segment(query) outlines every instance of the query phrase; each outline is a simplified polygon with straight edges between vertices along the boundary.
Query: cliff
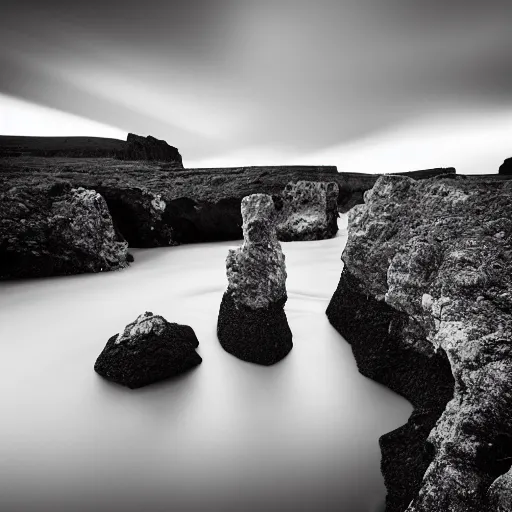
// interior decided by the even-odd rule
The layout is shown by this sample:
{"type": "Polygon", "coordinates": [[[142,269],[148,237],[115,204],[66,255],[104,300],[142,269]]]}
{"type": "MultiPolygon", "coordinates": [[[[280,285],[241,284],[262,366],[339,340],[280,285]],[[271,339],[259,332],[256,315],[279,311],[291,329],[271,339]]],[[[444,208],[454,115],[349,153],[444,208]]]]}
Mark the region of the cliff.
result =
{"type": "Polygon", "coordinates": [[[364,196],[365,202],[349,211],[348,241],[342,256],[344,267],[340,281],[327,310],[329,320],[351,345],[361,373],[386,385],[411,401],[415,409],[407,424],[381,438],[382,470],[388,491],[386,512],[478,512],[496,510],[511,496],[509,469],[512,463],[512,265],[512,182],[444,176],[419,182],[406,177],[384,176],[364,196]]]}

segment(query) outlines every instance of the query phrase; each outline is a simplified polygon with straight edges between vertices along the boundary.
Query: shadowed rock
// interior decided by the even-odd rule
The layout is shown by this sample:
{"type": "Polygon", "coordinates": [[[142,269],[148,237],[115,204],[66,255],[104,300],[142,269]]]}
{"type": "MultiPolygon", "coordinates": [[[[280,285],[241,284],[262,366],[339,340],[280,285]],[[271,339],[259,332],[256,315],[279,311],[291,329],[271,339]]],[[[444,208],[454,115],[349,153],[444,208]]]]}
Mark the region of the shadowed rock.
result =
{"type": "Polygon", "coordinates": [[[95,371],[104,378],[133,389],[145,386],[158,381],[180,374],[201,363],[202,359],[195,350],[199,344],[196,335],[190,326],[167,322],[163,317],[150,312],[146,312],[138,317],[135,321],[127,325],[123,332],[111,337],[94,365],[95,371]]]}
{"type": "Polygon", "coordinates": [[[224,294],[220,308],[217,329],[219,340],[224,349],[242,360],[265,365],[273,364],[285,357],[292,348],[292,335],[283,309],[287,299],[285,283],[286,279],[285,258],[275,232],[275,210],[272,198],[264,194],[255,194],[242,199],[242,208],[244,243],[240,249],[230,250],[226,261],[228,284],[227,290],[224,294]]]}
{"type": "Polygon", "coordinates": [[[338,214],[338,185],[334,182],[299,181],[295,183],[289,183],[282,192],[276,230],[278,239],[284,241],[317,240],[321,240],[334,237],[338,230],[337,222],[338,214]]]}
{"type": "Polygon", "coordinates": [[[158,161],[171,162],[178,168],[183,168],[182,158],[177,148],[169,145],[166,141],[157,139],[151,136],[145,137],[129,133],[127,137],[127,144],[116,157],[127,160],[139,160],[158,161]]]}
{"type": "Polygon", "coordinates": [[[499,174],[506,175],[512,175],[512,158],[507,158],[500,167],[499,170],[499,174]]]}
{"type": "Polygon", "coordinates": [[[383,455],[382,467],[388,491],[387,512],[467,512],[496,511],[489,499],[505,504],[510,490],[509,477],[497,478],[509,470],[512,462],[512,283],[512,193],[511,182],[505,181],[438,178],[417,182],[405,177],[387,176],[379,178],[373,189],[365,193],[365,203],[349,211],[348,241],[342,257],[345,265],[339,285],[327,310],[329,320],[354,347],[354,353],[361,371],[406,396],[416,408],[407,426],[380,438],[383,455]],[[450,385],[452,377],[454,382],[452,399],[450,385]]]}
{"type": "Polygon", "coordinates": [[[14,187],[0,196],[0,279],[28,277],[38,277],[96,272],[119,269],[127,266],[127,243],[119,239],[115,232],[111,217],[106,204],[101,195],[94,191],[81,188],[73,189],[68,184],[59,184],[48,188],[14,187]]]}

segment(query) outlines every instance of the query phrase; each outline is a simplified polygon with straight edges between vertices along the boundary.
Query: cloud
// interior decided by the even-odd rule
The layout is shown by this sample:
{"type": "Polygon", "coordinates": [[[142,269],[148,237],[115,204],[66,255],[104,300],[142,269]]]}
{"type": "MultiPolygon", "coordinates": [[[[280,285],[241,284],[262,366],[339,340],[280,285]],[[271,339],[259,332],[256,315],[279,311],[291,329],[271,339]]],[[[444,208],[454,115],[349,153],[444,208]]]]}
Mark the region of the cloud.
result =
{"type": "Polygon", "coordinates": [[[264,0],[241,2],[233,0],[177,2],[159,0],[145,3],[107,0],[98,8],[91,3],[49,0],[45,2],[7,0],[0,23],[1,64],[0,91],[135,132],[155,135],[180,148],[185,158],[197,161],[230,153],[238,155],[242,148],[285,148],[300,156],[383,132],[436,110],[507,107],[512,103],[512,65],[510,61],[512,3],[494,0],[460,2],[385,0],[306,1],[264,0]]]}

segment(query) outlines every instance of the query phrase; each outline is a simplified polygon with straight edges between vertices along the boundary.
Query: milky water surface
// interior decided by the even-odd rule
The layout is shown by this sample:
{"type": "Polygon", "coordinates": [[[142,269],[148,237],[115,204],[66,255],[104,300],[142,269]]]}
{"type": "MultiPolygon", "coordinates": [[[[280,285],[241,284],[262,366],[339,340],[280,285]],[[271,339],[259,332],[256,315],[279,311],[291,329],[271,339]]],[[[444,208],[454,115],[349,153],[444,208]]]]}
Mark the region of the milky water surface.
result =
{"type": "Polygon", "coordinates": [[[226,284],[225,263],[228,248],[238,246],[237,241],[132,251],[136,261],[126,270],[108,273],[0,283],[0,511],[135,512],[323,511],[372,512],[379,510],[386,495],[380,471],[379,436],[403,424],[412,410],[408,402],[358,373],[350,347],[329,323],[324,312],[337,284],[342,267],[340,256],[346,240],[346,218],[341,218],[339,236],[327,241],[282,243],[288,271],[286,312],[293,335],[294,348],[282,362],[267,368],[243,362],[223,351],[216,337],[217,313],[226,284]],[[130,390],[101,379],[92,368],[107,339],[145,311],[161,314],[170,321],[191,325],[198,336],[203,363],[185,375],[138,390],[130,390]]]}

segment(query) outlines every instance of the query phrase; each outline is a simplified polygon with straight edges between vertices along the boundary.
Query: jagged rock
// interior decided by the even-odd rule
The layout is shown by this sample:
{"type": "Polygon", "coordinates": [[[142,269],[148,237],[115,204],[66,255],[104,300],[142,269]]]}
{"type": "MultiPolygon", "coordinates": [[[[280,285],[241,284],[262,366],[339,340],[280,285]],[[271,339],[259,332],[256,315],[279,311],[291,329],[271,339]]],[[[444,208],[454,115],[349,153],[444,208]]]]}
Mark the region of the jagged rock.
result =
{"type": "Polygon", "coordinates": [[[286,279],[285,258],[275,232],[276,213],[272,198],[264,194],[255,194],[242,199],[242,210],[244,242],[241,248],[230,250],[226,261],[228,284],[227,290],[224,294],[220,308],[217,329],[219,341],[225,350],[243,360],[265,365],[274,364],[286,356],[292,347],[292,335],[283,309],[287,299],[285,283],[286,279]]]}
{"type": "Polygon", "coordinates": [[[169,145],[166,141],[157,139],[151,136],[145,137],[129,133],[127,137],[127,145],[118,155],[118,157],[126,160],[142,160],[172,162],[178,168],[183,168],[182,158],[177,148],[169,145]]]}
{"type": "Polygon", "coordinates": [[[47,188],[15,187],[0,195],[0,279],[61,275],[116,270],[127,266],[127,243],[118,239],[106,204],[102,196],[93,190],[87,190],[82,188],[74,189],[68,184],[60,184],[47,188]]]}
{"type": "Polygon", "coordinates": [[[507,158],[499,168],[499,174],[506,175],[512,175],[512,158],[507,158]]]}
{"type": "Polygon", "coordinates": [[[146,312],[138,317],[135,321],[127,325],[123,332],[111,337],[94,365],[94,370],[103,377],[109,380],[133,389],[142,387],[150,384],[182,373],[201,363],[202,359],[195,350],[199,344],[196,335],[191,327],[169,322],[161,316],[146,312]]]}
{"type": "Polygon", "coordinates": [[[489,511],[488,490],[493,482],[510,468],[512,461],[512,282],[512,222],[509,217],[512,205],[512,183],[501,181],[475,181],[461,177],[454,179],[433,179],[416,182],[406,177],[386,176],[380,178],[372,189],[365,193],[365,203],[349,211],[348,241],[342,257],[345,265],[341,280],[327,311],[331,323],[351,342],[359,347],[354,352],[360,367],[371,368],[371,376],[401,393],[414,404],[417,428],[426,431],[436,412],[450,396],[450,382],[439,358],[446,354],[455,383],[453,395],[424,442],[417,436],[411,451],[380,440],[392,448],[386,455],[408,461],[403,468],[384,459],[382,466],[388,488],[387,511],[430,512],[437,511],[472,512],[489,511]],[[428,372],[435,369],[442,387],[442,399],[432,400],[427,396],[438,392],[439,386],[428,372]],[[388,344],[398,346],[400,362],[390,362],[388,344]],[[375,351],[375,344],[384,346],[382,353],[375,351]],[[402,326],[392,319],[403,318],[402,326]],[[391,467],[394,473],[385,475],[391,467]]]}
{"type": "Polygon", "coordinates": [[[286,241],[309,240],[320,240],[334,237],[338,230],[337,222],[338,214],[338,185],[334,182],[299,181],[299,182],[287,184],[281,195],[281,201],[276,229],[279,240],[286,241]]]}

